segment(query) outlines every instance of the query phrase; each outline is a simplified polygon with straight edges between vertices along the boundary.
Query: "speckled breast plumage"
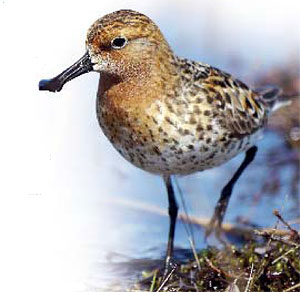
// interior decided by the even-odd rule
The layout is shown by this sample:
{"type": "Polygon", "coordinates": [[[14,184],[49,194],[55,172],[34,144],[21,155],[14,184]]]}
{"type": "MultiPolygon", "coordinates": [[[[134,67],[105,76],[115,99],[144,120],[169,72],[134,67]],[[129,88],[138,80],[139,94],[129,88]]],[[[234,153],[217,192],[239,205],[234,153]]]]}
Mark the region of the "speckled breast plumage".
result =
{"type": "Polygon", "coordinates": [[[262,100],[242,83],[223,72],[207,65],[178,58],[176,58],[179,79],[175,89],[170,93],[157,98],[150,98],[150,102],[143,104],[143,100],[137,105],[137,109],[122,107],[118,103],[118,110],[111,111],[112,101],[106,98],[104,93],[98,93],[97,106],[97,114],[100,125],[106,135],[120,154],[136,166],[150,172],[162,174],[186,174],[207,169],[222,164],[241,152],[251,147],[259,134],[259,129],[263,126],[265,117],[265,110],[262,104],[262,100]]]}

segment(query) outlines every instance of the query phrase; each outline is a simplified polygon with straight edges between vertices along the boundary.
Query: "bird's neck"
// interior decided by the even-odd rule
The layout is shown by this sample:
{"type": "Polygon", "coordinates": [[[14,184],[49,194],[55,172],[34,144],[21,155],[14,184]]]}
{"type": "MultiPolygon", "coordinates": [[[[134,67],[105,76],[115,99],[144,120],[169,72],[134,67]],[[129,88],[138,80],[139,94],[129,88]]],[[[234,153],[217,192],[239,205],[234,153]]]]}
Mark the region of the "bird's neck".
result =
{"type": "Polygon", "coordinates": [[[114,74],[103,72],[101,74],[98,91],[98,96],[113,99],[122,99],[135,98],[137,100],[146,96],[158,98],[179,86],[178,67],[176,64],[176,58],[171,51],[163,51],[163,53],[157,54],[152,59],[146,60],[141,60],[140,64],[137,63],[136,66],[131,66],[131,70],[126,71],[119,74],[114,74]]]}

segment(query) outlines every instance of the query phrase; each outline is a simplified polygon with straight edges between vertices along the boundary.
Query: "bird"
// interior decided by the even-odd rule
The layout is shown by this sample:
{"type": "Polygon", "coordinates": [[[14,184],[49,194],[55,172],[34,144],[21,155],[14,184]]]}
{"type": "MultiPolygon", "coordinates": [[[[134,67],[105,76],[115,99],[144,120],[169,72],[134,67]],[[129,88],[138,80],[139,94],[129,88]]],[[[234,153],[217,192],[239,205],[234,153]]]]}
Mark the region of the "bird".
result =
{"type": "Polygon", "coordinates": [[[88,30],[86,40],[86,51],[82,57],[70,67],[54,78],[41,80],[38,89],[57,93],[69,81],[83,74],[93,71],[100,73],[96,105],[97,118],[102,131],[117,151],[127,160],[138,168],[162,176],[166,188],[169,205],[168,211],[170,219],[168,241],[165,260],[165,272],[173,261],[174,239],[178,209],[172,179],[174,175],[186,175],[216,167],[228,161],[240,153],[245,152],[245,158],[231,179],[222,190],[206,233],[206,237],[214,230],[219,234],[228,203],[236,182],[255,157],[257,152],[257,143],[272,111],[285,103],[280,89],[276,87],[269,87],[258,89],[252,89],[235,77],[219,69],[204,63],[190,60],[176,55],[158,27],[148,16],[133,10],[123,9],[108,14],[95,21],[88,30]]]}

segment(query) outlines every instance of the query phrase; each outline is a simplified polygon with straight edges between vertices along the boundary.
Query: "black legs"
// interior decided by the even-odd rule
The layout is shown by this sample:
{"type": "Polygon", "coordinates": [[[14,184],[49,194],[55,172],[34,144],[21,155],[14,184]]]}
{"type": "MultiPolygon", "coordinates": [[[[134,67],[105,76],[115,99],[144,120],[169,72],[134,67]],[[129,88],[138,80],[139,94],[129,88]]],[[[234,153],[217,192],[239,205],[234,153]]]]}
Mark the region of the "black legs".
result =
{"type": "Polygon", "coordinates": [[[206,237],[210,235],[215,226],[216,228],[216,233],[219,238],[220,236],[221,226],[226,210],[232,191],[235,184],[243,172],[247,167],[254,159],[257,151],[257,148],[258,147],[254,146],[249,149],[246,152],[244,160],[240,166],[231,179],[223,189],[221,193],[221,195],[217,204],[215,208],[214,214],[212,218],[206,231],[206,237]]]}
{"type": "MultiPolygon", "coordinates": [[[[246,151],[245,159],[240,166],[231,179],[222,190],[221,195],[217,204],[215,208],[214,214],[212,218],[206,231],[206,238],[212,231],[216,226],[216,232],[218,237],[220,237],[221,226],[226,210],[229,200],[235,184],[244,171],[248,166],[254,159],[258,148],[254,146],[246,151]]],[[[163,177],[167,189],[169,205],[169,214],[170,222],[167,251],[165,262],[165,267],[164,276],[168,275],[171,266],[172,270],[172,259],[174,243],[174,238],[178,208],[175,197],[174,190],[172,184],[170,175],[164,175],[163,177]]]]}
{"type": "Polygon", "coordinates": [[[173,251],[174,238],[176,222],[178,210],[178,206],[177,205],[171,180],[171,177],[168,175],[163,177],[167,189],[169,205],[169,213],[170,223],[168,241],[167,251],[166,255],[165,264],[165,276],[167,272],[168,274],[169,266],[172,257],[173,251]]]}

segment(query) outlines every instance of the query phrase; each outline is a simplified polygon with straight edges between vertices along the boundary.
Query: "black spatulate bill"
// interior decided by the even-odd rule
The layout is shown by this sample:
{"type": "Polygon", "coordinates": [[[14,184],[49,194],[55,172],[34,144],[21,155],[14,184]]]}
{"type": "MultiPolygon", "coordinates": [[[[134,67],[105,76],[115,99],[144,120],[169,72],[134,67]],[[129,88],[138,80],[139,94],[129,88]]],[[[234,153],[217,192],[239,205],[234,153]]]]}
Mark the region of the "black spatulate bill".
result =
{"type": "Polygon", "coordinates": [[[52,92],[59,92],[62,88],[64,84],[73,79],[81,75],[89,72],[93,70],[93,65],[90,58],[89,54],[86,52],[82,58],[81,58],[75,63],[61,73],[57,76],[51,79],[44,79],[39,82],[39,90],[46,90],[52,92]]]}

